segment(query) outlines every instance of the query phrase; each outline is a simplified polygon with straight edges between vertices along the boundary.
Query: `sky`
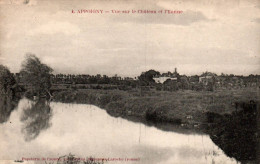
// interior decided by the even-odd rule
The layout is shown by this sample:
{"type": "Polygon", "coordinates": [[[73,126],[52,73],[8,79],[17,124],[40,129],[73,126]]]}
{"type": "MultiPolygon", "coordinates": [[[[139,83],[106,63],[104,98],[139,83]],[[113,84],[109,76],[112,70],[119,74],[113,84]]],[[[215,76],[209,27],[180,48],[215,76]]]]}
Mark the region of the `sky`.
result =
{"type": "Polygon", "coordinates": [[[93,75],[99,74],[112,76],[116,74],[122,76],[137,76],[151,68],[161,72],[174,71],[175,66],[180,74],[193,75],[208,71],[218,73],[243,75],[260,74],[260,0],[254,0],[200,0],[145,0],[141,1],[131,0],[73,0],[0,0],[0,63],[6,66],[13,72],[19,72],[22,63],[27,53],[34,54],[43,62],[53,68],[55,73],[89,74],[93,75]],[[131,13],[132,10],[153,10],[157,11],[174,10],[183,11],[179,14],[159,14],[131,13]],[[103,13],[78,13],[78,10],[103,10],[103,13]],[[112,13],[111,10],[129,10],[130,14],[122,13],[112,13]]]}

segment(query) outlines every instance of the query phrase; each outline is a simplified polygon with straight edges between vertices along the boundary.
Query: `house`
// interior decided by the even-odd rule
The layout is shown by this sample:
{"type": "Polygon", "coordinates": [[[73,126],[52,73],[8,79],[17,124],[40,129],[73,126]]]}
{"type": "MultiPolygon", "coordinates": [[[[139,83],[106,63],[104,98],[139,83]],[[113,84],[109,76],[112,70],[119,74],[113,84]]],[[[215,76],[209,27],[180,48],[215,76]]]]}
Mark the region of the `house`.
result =
{"type": "Polygon", "coordinates": [[[213,73],[209,72],[206,72],[202,74],[199,78],[199,82],[205,84],[203,85],[208,85],[209,82],[213,82],[215,78],[217,75],[213,73]]]}
{"type": "Polygon", "coordinates": [[[174,69],[176,70],[172,73],[170,72],[164,73],[161,75],[157,75],[153,77],[153,81],[154,79],[156,83],[160,83],[163,84],[166,80],[171,79],[169,80],[177,81],[177,77],[180,75],[177,73],[177,68],[174,69]]]}
{"type": "Polygon", "coordinates": [[[172,80],[176,80],[177,82],[177,77],[165,76],[156,76],[152,79],[154,79],[156,83],[163,83],[167,80],[169,79],[172,80]]]}

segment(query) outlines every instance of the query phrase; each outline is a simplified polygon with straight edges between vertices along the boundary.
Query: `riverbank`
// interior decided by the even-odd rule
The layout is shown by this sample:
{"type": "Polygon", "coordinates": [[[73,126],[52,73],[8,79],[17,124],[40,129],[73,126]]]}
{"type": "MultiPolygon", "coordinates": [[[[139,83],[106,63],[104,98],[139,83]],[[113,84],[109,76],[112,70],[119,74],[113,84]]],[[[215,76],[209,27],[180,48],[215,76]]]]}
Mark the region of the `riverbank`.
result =
{"type": "Polygon", "coordinates": [[[110,115],[124,117],[133,117],[155,122],[166,122],[191,127],[198,127],[207,122],[207,113],[211,112],[223,115],[231,113],[242,108],[243,103],[257,100],[257,91],[252,89],[230,90],[219,90],[214,92],[200,91],[202,92],[194,91],[180,91],[172,92],[151,90],[147,91],[132,90],[128,91],[116,90],[81,89],[83,90],[68,90],[56,92],[53,93],[53,100],[60,102],[70,103],[93,104],[106,110],[110,115]]]}
{"type": "Polygon", "coordinates": [[[257,163],[257,154],[259,148],[258,141],[259,137],[257,127],[257,120],[259,120],[259,117],[257,109],[257,103],[252,101],[247,104],[243,104],[243,110],[238,111],[231,114],[222,115],[214,113],[207,113],[210,115],[208,120],[211,124],[206,128],[206,133],[210,135],[211,140],[220,148],[224,151],[227,156],[234,158],[244,163],[257,163]]]}

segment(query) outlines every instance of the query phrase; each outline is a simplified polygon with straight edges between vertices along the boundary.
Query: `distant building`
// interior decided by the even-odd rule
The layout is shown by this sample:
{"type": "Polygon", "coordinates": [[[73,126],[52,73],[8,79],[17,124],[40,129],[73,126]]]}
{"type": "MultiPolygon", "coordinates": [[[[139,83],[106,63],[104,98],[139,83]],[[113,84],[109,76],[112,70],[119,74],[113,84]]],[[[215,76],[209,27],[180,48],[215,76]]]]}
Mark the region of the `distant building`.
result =
{"type": "Polygon", "coordinates": [[[161,76],[157,77],[152,78],[154,79],[156,83],[163,83],[167,80],[169,79],[172,80],[176,80],[177,82],[177,77],[161,76]]]}
{"type": "Polygon", "coordinates": [[[207,85],[209,82],[213,82],[214,81],[214,77],[218,76],[217,75],[213,73],[209,72],[206,72],[202,74],[199,78],[199,82],[205,84],[203,85],[207,85]]]}
{"type": "Polygon", "coordinates": [[[176,70],[172,73],[170,72],[164,73],[161,75],[157,75],[153,77],[153,81],[154,79],[156,83],[161,83],[163,84],[166,80],[171,79],[169,80],[177,81],[177,77],[180,75],[177,73],[177,68],[174,69],[176,70]]]}

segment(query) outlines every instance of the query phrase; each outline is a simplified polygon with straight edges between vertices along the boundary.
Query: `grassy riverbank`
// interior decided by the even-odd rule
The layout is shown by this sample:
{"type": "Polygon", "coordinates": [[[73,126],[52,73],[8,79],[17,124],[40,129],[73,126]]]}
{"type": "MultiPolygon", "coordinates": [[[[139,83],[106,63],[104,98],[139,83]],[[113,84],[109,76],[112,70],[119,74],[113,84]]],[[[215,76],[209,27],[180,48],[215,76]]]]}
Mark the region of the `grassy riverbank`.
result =
{"type": "Polygon", "coordinates": [[[131,91],[111,90],[83,89],[81,90],[69,90],[54,92],[54,101],[69,103],[73,103],[92,104],[100,107],[106,110],[110,115],[123,117],[132,116],[142,119],[145,119],[157,122],[168,122],[177,124],[192,125],[196,126],[207,121],[206,114],[208,112],[212,112],[222,114],[231,113],[236,110],[240,110],[243,103],[252,100],[257,101],[257,94],[256,90],[247,88],[242,90],[221,90],[213,92],[200,91],[202,92],[194,91],[181,91],[171,92],[151,90],[150,91],[130,90],[131,91]]]}
{"type": "Polygon", "coordinates": [[[211,140],[220,148],[224,151],[227,156],[234,158],[244,163],[256,163],[257,157],[258,140],[259,138],[257,127],[257,120],[259,120],[259,116],[257,110],[257,103],[252,101],[249,103],[243,103],[243,110],[238,111],[231,114],[222,115],[215,113],[206,113],[209,115],[208,120],[211,124],[207,128],[206,133],[210,135],[211,140]]]}

